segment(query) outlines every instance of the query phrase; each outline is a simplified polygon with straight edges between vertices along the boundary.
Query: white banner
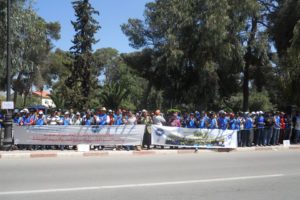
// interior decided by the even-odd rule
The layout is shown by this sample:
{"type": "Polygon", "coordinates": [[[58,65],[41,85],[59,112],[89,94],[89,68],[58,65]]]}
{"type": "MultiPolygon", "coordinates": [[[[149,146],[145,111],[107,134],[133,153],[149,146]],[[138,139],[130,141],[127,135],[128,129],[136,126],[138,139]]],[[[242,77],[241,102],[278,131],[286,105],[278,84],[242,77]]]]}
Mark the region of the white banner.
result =
{"type": "Polygon", "coordinates": [[[142,140],[145,128],[145,125],[132,125],[110,126],[101,125],[83,126],[77,126],[51,125],[39,126],[14,126],[14,138],[15,144],[25,144],[48,145],[69,145],[86,144],[109,145],[141,145],[142,140]]]}
{"type": "Polygon", "coordinates": [[[192,147],[215,148],[237,148],[237,130],[232,130],[210,129],[183,128],[152,125],[152,144],[154,145],[175,146],[192,147]]]}

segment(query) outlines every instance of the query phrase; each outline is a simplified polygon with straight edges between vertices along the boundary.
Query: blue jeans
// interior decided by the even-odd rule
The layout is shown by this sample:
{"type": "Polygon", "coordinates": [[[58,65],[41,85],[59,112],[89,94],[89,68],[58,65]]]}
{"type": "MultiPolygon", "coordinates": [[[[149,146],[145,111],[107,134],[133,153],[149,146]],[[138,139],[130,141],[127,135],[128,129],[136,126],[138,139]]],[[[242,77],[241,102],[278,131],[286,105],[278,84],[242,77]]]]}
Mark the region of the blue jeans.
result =
{"type": "Polygon", "coordinates": [[[270,145],[271,144],[271,140],[272,138],[273,132],[271,128],[267,128],[265,129],[266,139],[266,145],[270,145]]]}
{"type": "Polygon", "coordinates": [[[279,139],[280,129],[274,128],[273,137],[272,144],[274,145],[278,145],[279,143],[279,139]]]}
{"type": "Polygon", "coordinates": [[[256,141],[256,145],[265,145],[265,141],[266,139],[265,135],[264,128],[258,128],[257,136],[256,141]]]}

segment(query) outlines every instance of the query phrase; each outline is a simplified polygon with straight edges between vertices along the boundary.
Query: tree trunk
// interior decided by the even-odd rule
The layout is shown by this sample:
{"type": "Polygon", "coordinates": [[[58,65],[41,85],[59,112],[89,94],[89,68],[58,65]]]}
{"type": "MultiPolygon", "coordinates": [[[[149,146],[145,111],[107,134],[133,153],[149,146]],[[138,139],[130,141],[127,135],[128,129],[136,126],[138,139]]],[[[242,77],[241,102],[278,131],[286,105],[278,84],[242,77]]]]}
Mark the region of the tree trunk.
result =
{"type": "MultiPolygon", "coordinates": [[[[14,95],[14,100],[13,98],[14,104],[15,106],[17,103],[18,92],[19,92],[17,88],[18,88],[18,85],[16,86],[13,85],[14,95]]],[[[22,73],[19,72],[16,82],[18,84],[19,83],[21,79],[22,73]]]]}
{"type": "Polygon", "coordinates": [[[29,95],[25,94],[24,95],[23,107],[25,107],[27,102],[27,96],[29,95]]]}
{"type": "Polygon", "coordinates": [[[244,57],[245,63],[244,73],[243,88],[243,111],[245,112],[249,110],[249,68],[252,62],[252,45],[255,40],[255,36],[257,31],[257,24],[258,20],[256,16],[252,18],[251,27],[252,25],[251,30],[249,38],[247,42],[247,51],[244,57]]]}
{"type": "Polygon", "coordinates": [[[250,67],[249,61],[248,63],[246,59],[246,61],[244,71],[243,89],[243,110],[244,112],[248,111],[249,107],[249,65],[250,67]]]}
{"type": "Polygon", "coordinates": [[[152,84],[149,80],[147,87],[147,88],[144,93],[144,96],[142,104],[144,107],[144,108],[148,109],[148,98],[152,88],[152,84]]]}

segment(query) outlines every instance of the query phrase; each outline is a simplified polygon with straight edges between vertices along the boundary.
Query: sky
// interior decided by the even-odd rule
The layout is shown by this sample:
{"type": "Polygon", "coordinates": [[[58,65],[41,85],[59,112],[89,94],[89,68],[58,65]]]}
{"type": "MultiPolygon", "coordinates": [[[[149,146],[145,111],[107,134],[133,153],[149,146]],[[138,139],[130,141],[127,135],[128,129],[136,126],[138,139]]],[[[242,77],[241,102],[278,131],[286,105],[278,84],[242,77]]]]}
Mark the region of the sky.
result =
{"type": "MultiPolygon", "coordinates": [[[[122,33],[120,26],[121,24],[126,23],[129,18],[133,18],[144,19],[143,15],[146,3],[152,0],[89,0],[94,9],[100,12],[99,16],[94,16],[99,23],[101,28],[94,37],[100,41],[93,46],[93,50],[109,47],[117,49],[121,53],[128,53],[136,50],[129,46],[128,38],[122,33]]],[[[75,20],[74,10],[71,4],[72,0],[35,0],[35,4],[34,7],[38,14],[48,22],[58,21],[61,25],[61,39],[57,41],[53,41],[55,48],[59,48],[63,50],[68,50],[72,45],[71,39],[73,39],[75,32],[71,24],[71,20],[75,20]]]]}

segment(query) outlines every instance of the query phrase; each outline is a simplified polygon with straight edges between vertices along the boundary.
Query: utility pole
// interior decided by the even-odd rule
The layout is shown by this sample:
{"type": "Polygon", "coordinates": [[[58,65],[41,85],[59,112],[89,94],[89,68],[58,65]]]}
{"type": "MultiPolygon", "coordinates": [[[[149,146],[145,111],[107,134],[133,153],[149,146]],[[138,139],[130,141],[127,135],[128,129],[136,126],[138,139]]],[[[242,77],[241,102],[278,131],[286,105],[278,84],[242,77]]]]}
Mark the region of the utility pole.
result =
{"type": "MultiPolygon", "coordinates": [[[[11,0],[7,0],[7,51],[6,70],[7,74],[6,76],[7,80],[6,87],[6,101],[9,102],[11,98],[11,50],[11,37],[10,39],[11,33],[10,26],[11,6],[11,0]]],[[[5,116],[4,121],[4,125],[5,131],[4,129],[3,149],[6,150],[11,150],[13,142],[12,135],[12,110],[8,109],[7,110],[7,114],[5,116]]]]}

